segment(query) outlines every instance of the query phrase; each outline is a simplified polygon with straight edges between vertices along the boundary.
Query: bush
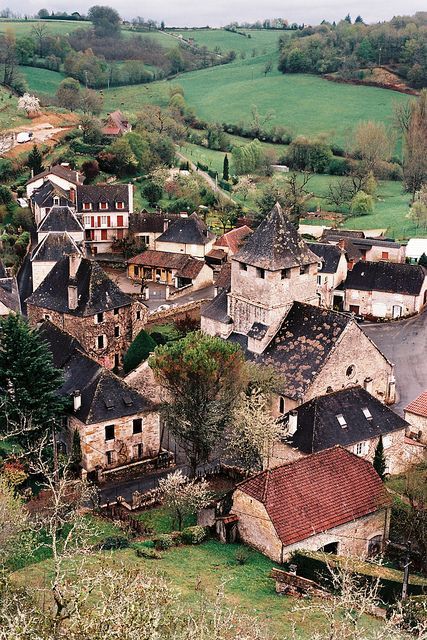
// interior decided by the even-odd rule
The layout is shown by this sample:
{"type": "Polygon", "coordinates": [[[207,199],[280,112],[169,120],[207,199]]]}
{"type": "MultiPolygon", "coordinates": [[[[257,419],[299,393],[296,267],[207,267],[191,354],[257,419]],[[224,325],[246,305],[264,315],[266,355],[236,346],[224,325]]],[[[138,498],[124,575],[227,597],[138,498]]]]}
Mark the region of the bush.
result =
{"type": "Polygon", "coordinates": [[[329,164],[328,171],[329,174],[332,175],[342,176],[347,174],[349,169],[349,164],[345,158],[332,158],[329,164]]]}
{"type": "Polygon", "coordinates": [[[123,536],[110,536],[105,539],[98,547],[102,550],[113,550],[124,549],[129,547],[129,543],[128,539],[123,536]]]}
{"type": "Polygon", "coordinates": [[[130,346],[123,359],[123,368],[125,373],[127,373],[135,368],[143,361],[147,359],[149,355],[156,347],[158,343],[145,331],[142,329],[130,346]]]}
{"type": "Polygon", "coordinates": [[[162,557],[160,553],[159,553],[154,549],[146,547],[142,547],[144,548],[137,548],[136,551],[136,556],[140,558],[153,559],[161,559],[162,557]]]}
{"type": "Polygon", "coordinates": [[[181,539],[184,544],[200,544],[206,537],[206,529],[201,526],[198,525],[194,526],[188,527],[183,530],[181,534],[181,539]]]}
{"type": "Polygon", "coordinates": [[[161,534],[154,538],[153,540],[154,546],[157,551],[165,551],[175,545],[173,537],[169,534],[161,534]]]}

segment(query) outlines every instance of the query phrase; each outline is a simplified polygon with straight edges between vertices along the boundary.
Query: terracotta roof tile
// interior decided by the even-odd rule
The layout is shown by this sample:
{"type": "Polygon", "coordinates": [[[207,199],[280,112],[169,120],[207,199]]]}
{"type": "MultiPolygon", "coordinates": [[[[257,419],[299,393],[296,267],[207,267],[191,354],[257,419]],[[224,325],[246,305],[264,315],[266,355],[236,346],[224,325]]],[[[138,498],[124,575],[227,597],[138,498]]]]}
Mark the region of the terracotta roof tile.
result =
{"type": "Polygon", "coordinates": [[[424,417],[427,417],[427,390],[422,393],[405,408],[405,411],[424,417]]]}
{"type": "Polygon", "coordinates": [[[232,229],[232,230],[222,235],[215,243],[215,247],[228,247],[230,251],[231,255],[234,255],[240,248],[247,236],[252,233],[252,230],[246,225],[232,229]]]}
{"type": "Polygon", "coordinates": [[[263,472],[239,484],[237,488],[259,501],[263,503],[281,541],[286,546],[302,541],[316,534],[368,515],[389,504],[390,500],[383,483],[369,462],[338,446],[306,457],[298,461],[263,472]]]}

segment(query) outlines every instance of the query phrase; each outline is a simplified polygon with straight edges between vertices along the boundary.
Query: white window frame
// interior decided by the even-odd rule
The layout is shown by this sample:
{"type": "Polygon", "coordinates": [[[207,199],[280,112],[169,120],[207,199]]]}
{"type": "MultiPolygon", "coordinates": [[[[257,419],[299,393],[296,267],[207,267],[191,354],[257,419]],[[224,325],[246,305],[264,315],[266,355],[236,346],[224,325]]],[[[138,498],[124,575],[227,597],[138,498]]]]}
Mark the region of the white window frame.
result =
{"type": "Polygon", "coordinates": [[[102,210],[108,210],[108,202],[99,202],[99,209],[102,210]]]}
{"type": "Polygon", "coordinates": [[[344,416],[342,415],[344,414],[337,414],[336,417],[338,422],[342,429],[348,427],[348,425],[344,416]]]}
{"type": "Polygon", "coordinates": [[[108,225],[108,217],[106,215],[102,215],[101,217],[100,215],[101,221],[101,227],[107,227],[108,225]]]}
{"type": "Polygon", "coordinates": [[[118,201],[114,204],[116,204],[116,209],[119,210],[124,210],[125,206],[124,208],[124,202],[122,201],[118,201]]]}
{"type": "Polygon", "coordinates": [[[84,203],[82,204],[83,208],[83,211],[88,211],[92,210],[92,204],[90,203],[84,203]]]}
{"type": "Polygon", "coordinates": [[[99,350],[105,349],[107,345],[107,339],[105,334],[99,334],[96,338],[96,349],[99,350]],[[102,346],[99,346],[99,339],[102,338],[102,346]]]}
{"type": "Polygon", "coordinates": [[[91,227],[92,226],[91,223],[91,216],[84,216],[84,219],[85,227],[87,226],[91,227]]]}
{"type": "Polygon", "coordinates": [[[366,441],[362,441],[355,444],[354,449],[354,453],[359,456],[362,456],[366,454],[367,448],[367,443],[366,441]]]}

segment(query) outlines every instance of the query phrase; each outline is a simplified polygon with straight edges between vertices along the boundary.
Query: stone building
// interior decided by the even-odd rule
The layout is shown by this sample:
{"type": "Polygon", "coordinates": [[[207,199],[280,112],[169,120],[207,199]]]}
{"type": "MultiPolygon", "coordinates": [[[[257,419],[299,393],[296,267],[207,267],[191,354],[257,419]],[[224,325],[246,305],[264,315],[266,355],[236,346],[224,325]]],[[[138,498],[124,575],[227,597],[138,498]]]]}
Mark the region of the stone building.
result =
{"type": "Polygon", "coordinates": [[[202,308],[201,327],[206,333],[234,341],[241,345],[248,359],[275,368],[279,381],[273,411],[277,416],[314,397],[352,385],[364,385],[366,379],[372,379],[372,393],[384,402],[393,403],[395,396],[393,366],[349,315],[318,307],[317,282],[319,259],[308,247],[277,204],[270,214],[249,238],[241,251],[232,258],[230,290],[222,289],[212,301],[202,308]]]}
{"type": "Polygon", "coordinates": [[[127,263],[128,277],[132,280],[140,283],[143,279],[147,282],[154,282],[162,284],[171,285],[178,290],[190,287],[194,290],[209,286],[213,284],[213,272],[211,267],[201,260],[193,258],[186,254],[185,255],[158,251],[147,250],[129,259],[127,263]]]}
{"type": "MultiPolygon", "coordinates": [[[[149,213],[145,210],[130,214],[129,219],[129,235],[133,238],[137,238],[146,245],[147,249],[155,250],[155,242],[167,229],[170,223],[174,221],[180,216],[176,214],[167,214],[149,213]]],[[[182,214],[182,217],[187,217],[187,214],[182,214]]]]}
{"type": "Polygon", "coordinates": [[[217,239],[214,244],[214,248],[222,250],[230,257],[236,254],[242,247],[251,233],[253,231],[246,225],[242,225],[241,227],[237,227],[225,233],[217,239]]]}
{"type": "Polygon", "coordinates": [[[58,208],[67,207],[75,211],[75,189],[73,185],[67,192],[60,186],[47,179],[39,188],[32,193],[30,200],[30,206],[33,212],[35,221],[38,227],[49,213],[53,207],[58,208]]]}
{"type": "Polygon", "coordinates": [[[70,399],[69,408],[63,429],[59,436],[58,449],[65,454],[71,454],[75,430],[79,433],[84,473],[90,474],[96,479],[100,473],[128,465],[137,465],[159,456],[160,451],[160,419],[157,405],[144,395],[126,384],[123,380],[101,366],[86,354],[83,348],[75,338],[48,321],[43,324],[40,335],[48,345],[52,355],[54,365],[63,370],[63,383],[59,391],[61,395],[70,399]]]}
{"type": "Polygon", "coordinates": [[[405,407],[404,413],[405,419],[410,424],[410,428],[408,430],[408,435],[409,435],[427,447],[427,391],[425,391],[405,407]]]}
{"type": "Polygon", "coordinates": [[[132,131],[132,126],[127,119],[119,109],[115,111],[110,113],[107,118],[102,129],[103,135],[108,137],[113,138],[119,137],[131,131],[132,131]]]}
{"type": "Polygon", "coordinates": [[[37,237],[39,244],[48,233],[57,232],[65,232],[77,243],[84,244],[84,229],[81,222],[75,214],[74,210],[68,206],[52,205],[49,210],[43,218],[37,228],[37,237]]]}
{"type": "Polygon", "coordinates": [[[365,261],[378,262],[383,261],[395,263],[405,263],[405,247],[399,243],[383,237],[372,238],[366,237],[364,231],[357,231],[337,229],[327,229],[322,236],[322,242],[334,244],[340,244],[344,241],[347,247],[356,259],[354,262],[360,260],[365,261]]]}
{"type": "Polygon", "coordinates": [[[320,258],[320,266],[317,276],[317,292],[321,306],[333,309],[336,308],[342,309],[344,293],[341,289],[337,289],[345,280],[347,276],[347,261],[345,252],[340,246],[323,243],[308,243],[309,248],[320,258]]]}
{"type": "Polygon", "coordinates": [[[77,244],[75,240],[69,235],[67,231],[50,231],[52,232],[42,234],[42,238],[39,243],[32,252],[30,257],[32,272],[32,283],[33,291],[36,290],[58,261],[67,255],[75,253],[84,256],[84,249],[81,244],[77,244]]]}
{"type": "Polygon", "coordinates": [[[273,452],[273,465],[278,465],[339,445],[372,463],[380,435],[383,443],[388,474],[398,474],[404,472],[411,461],[410,456],[411,452],[405,444],[405,434],[409,425],[403,418],[370,394],[367,390],[357,386],[314,398],[287,413],[280,421],[284,431],[284,437],[275,446],[273,452]]]}
{"type": "Polygon", "coordinates": [[[180,217],[169,223],[164,231],[155,241],[155,248],[157,251],[186,254],[196,258],[204,259],[206,255],[211,251],[216,237],[213,233],[209,231],[205,223],[194,213],[187,217],[180,217]]]}
{"type": "Polygon", "coordinates": [[[147,307],[136,297],[132,297],[122,292],[95,261],[84,258],[77,254],[73,254],[60,259],[33,294],[27,300],[28,317],[31,324],[35,325],[47,319],[77,339],[88,354],[100,364],[109,369],[117,368],[121,366],[123,356],[134,338],[145,325],[147,314],[147,307]]]}
{"type": "Polygon", "coordinates": [[[79,184],[83,184],[83,176],[76,170],[71,169],[66,163],[58,165],[54,165],[41,173],[34,176],[27,182],[26,189],[27,198],[31,198],[34,192],[39,189],[47,182],[49,182],[59,187],[64,192],[68,192],[72,189],[75,189],[79,184]]]}
{"type": "Polygon", "coordinates": [[[237,516],[240,539],[277,562],[283,563],[296,549],[318,550],[345,555],[365,557],[379,552],[388,536],[390,515],[390,498],[381,480],[369,462],[340,447],[334,447],[306,457],[300,460],[262,472],[240,483],[234,491],[231,513],[237,516]]]}
{"type": "Polygon", "coordinates": [[[395,319],[420,312],[427,301],[427,271],[423,266],[406,264],[381,262],[359,262],[351,270],[344,285],[345,294],[344,303],[344,309],[359,315],[376,318],[395,319]]]}

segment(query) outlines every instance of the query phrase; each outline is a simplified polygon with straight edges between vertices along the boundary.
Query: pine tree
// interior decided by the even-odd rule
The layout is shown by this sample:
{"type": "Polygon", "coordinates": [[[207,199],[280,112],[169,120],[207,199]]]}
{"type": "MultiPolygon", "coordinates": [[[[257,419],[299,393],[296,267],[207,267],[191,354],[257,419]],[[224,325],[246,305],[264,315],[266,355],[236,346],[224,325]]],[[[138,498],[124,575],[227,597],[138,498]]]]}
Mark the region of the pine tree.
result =
{"type": "Polygon", "coordinates": [[[373,462],[373,466],[376,471],[380,477],[384,482],[386,473],[386,461],[384,452],[384,448],[382,436],[380,435],[378,443],[376,447],[373,462]]]}
{"type": "Polygon", "coordinates": [[[424,252],[420,257],[418,263],[418,264],[427,268],[427,256],[424,252]]]}
{"type": "Polygon", "coordinates": [[[32,150],[29,154],[27,163],[28,167],[32,170],[34,175],[38,175],[38,174],[43,172],[44,168],[42,162],[42,155],[35,143],[32,150]]]}
{"type": "Polygon", "coordinates": [[[223,165],[223,177],[224,181],[228,181],[229,179],[229,164],[228,155],[226,154],[224,158],[223,165]]]}
{"type": "Polygon", "coordinates": [[[33,329],[19,316],[11,315],[0,320],[0,440],[12,437],[16,441],[24,446],[36,443],[39,438],[50,431],[55,424],[58,426],[66,402],[57,393],[62,381],[61,372],[53,366],[51,354],[38,329],[33,329]]]}

